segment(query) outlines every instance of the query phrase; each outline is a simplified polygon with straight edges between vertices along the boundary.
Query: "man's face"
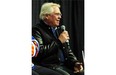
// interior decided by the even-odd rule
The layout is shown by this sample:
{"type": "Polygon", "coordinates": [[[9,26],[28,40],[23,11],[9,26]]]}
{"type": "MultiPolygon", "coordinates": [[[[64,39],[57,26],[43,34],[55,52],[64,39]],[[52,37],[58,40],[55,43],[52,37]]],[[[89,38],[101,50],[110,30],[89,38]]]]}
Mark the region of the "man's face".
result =
{"type": "Polygon", "coordinates": [[[54,12],[48,15],[47,18],[47,22],[50,26],[55,27],[59,26],[60,21],[61,17],[61,13],[59,8],[57,7],[53,7],[54,11],[54,12]]]}

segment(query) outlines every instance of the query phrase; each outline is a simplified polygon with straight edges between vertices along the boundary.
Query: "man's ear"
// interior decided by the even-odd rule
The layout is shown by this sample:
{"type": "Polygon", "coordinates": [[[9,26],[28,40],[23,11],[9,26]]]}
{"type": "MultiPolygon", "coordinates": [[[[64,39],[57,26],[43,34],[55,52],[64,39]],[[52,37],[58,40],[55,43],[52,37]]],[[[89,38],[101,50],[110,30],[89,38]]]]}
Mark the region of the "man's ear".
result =
{"type": "Polygon", "coordinates": [[[45,19],[48,19],[48,17],[45,17],[45,19]]]}
{"type": "Polygon", "coordinates": [[[45,15],[45,19],[48,19],[49,15],[45,15]]]}

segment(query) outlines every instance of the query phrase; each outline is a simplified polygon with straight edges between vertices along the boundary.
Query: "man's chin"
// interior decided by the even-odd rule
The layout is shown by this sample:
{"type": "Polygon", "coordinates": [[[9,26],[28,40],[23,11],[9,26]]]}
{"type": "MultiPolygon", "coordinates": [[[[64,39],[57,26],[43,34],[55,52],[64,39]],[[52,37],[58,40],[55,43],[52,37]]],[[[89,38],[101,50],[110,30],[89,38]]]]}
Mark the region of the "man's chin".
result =
{"type": "Polygon", "coordinates": [[[59,23],[54,24],[57,26],[59,26],[59,23]]]}
{"type": "Polygon", "coordinates": [[[56,25],[59,26],[59,24],[56,25]]]}

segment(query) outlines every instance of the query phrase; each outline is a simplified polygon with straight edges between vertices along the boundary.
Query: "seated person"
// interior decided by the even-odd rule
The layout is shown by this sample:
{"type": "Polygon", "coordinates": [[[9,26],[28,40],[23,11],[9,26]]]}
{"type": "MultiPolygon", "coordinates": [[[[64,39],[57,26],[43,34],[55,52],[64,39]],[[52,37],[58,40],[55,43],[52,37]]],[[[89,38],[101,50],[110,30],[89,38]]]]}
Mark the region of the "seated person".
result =
{"type": "Polygon", "coordinates": [[[34,64],[43,66],[51,69],[62,74],[63,75],[75,75],[75,73],[81,72],[83,71],[83,67],[82,63],[79,62],[76,57],[73,53],[71,49],[70,50],[70,46],[67,42],[68,39],[69,41],[69,35],[67,31],[66,32],[65,28],[60,29],[59,22],[60,24],[61,14],[60,9],[60,5],[55,3],[49,2],[51,3],[44,3],[41,8],[40,13],[40,23],[36,25],[33,26],[32,31],[32,36],[34,36],[39,43],[40,44],[39,53],[35,58],[32,58],[32,60],[34,64]],[[64,30],[61,32],[59,31],[64,30]]]}

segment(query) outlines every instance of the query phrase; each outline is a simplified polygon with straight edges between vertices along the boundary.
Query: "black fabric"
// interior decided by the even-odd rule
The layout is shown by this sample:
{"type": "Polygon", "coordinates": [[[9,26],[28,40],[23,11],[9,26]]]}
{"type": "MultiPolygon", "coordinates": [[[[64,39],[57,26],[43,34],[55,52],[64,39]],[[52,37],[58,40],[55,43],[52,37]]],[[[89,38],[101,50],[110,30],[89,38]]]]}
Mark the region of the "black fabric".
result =
{"type": "Polygon", "coordinates": [[[35,72],[37,71],[32,70],[32,75],[39,75],[39,73],[35,72]]]}
{"type": "Polygon", "coordinates": [[[32,75],[63,75],[51,69],[40,66],[36,66],[35,64],[36,68],[32,70],[32,75]]]}

